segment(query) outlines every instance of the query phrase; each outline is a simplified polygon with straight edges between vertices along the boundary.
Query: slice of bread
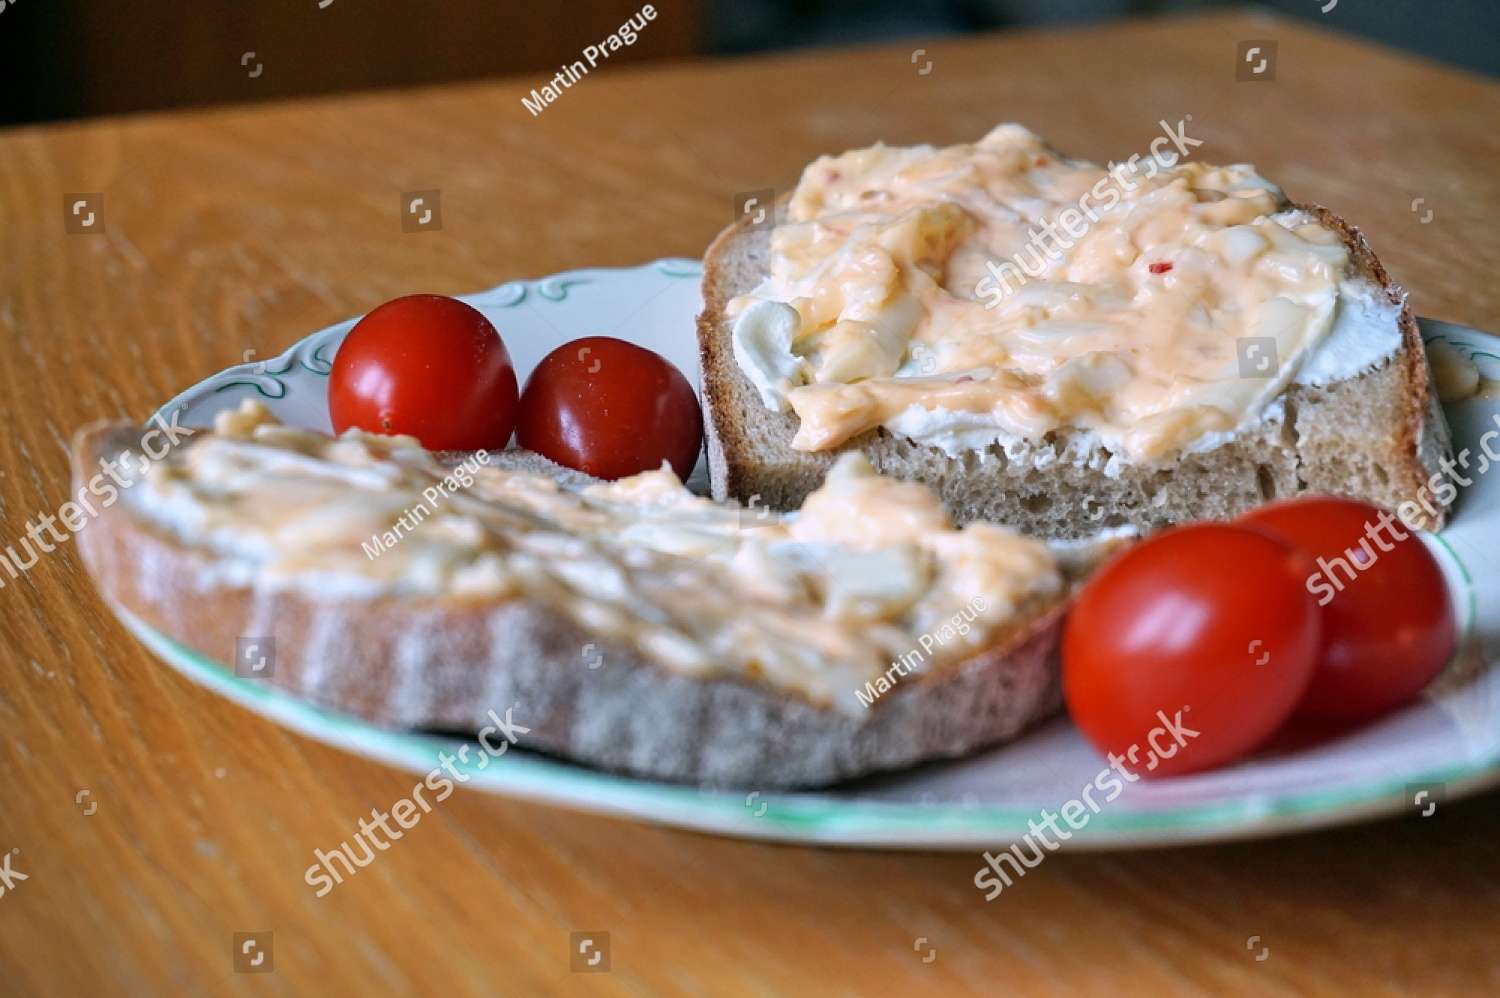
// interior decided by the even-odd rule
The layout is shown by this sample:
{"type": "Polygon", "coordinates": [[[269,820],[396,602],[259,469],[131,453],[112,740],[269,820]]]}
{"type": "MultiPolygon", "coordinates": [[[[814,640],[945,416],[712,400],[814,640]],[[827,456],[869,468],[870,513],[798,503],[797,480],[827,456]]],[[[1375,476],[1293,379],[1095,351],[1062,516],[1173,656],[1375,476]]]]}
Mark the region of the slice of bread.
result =
{"type": "Polygon", "coordinates": [[[1403,291],[1389,277],[1360,231],[1321,206],[1293,205],[1341,235],[1357,271],[1389,304],[1401,337],[1401,348],[1380,365],[1348,379],[1318,386],[1292,384],[1259,422],[1214,449],[1185,454],[1167,466],[1125,465],[1113,476],[1103,471],[1113,455],[1077,431],[1063,428],[1010,455],[998,446],[953,456],[877,427],[827,451],[805,452],[790,446],[798,425],[797,415],[769,410],[735,360],[726,304],[760,284],[770,271],[772,228],[752,226],[748,217],[723,231],[706,252],[703,282],[704,309],[698,321],[709,467],[713,497],[757,501],[772,508],[795,508],[818,484],[841,451],[861,450],[880,474],[920,482],[937,492],[956,523],[988,519],[1042,537],[1085,537],[1112,526],[1131,525],[1143,530],[1200,519],[1227,519],[1268,500],[1306,493],[1335,494],[1363,499],[1392,510],[1409,501],[1433,509],[1416,520],[1433,530],[1440,526],[1448,504],[1428,486],[1452,448],[1417,328],[1403,291]]]}
{"type": "MultiPolygon", "coordinates": [[[[856,713],[816,704],[794,690],[742,674],[696,677],[671,669],[631,643],[592,633],[554,604],[523,598],[365,597],[272,585],[259,575],[246,579],[227,570],[224,555],[210,546],[186,543],[142,514],[138,495],[126,490],[81,531],[82,556],[105,597],[169,638],[217,662],[233,661],[238,637],[272,637],[276,656],[267,682],[315,704],[396,728],[473,733],[487,724],[487,713],[513,707],[522,747],[609,770],[662,780],[764,788],[821,786],[855,776],[963,754],[1007,740],[1058,710],[1061,702],[1055,652],[1065,603],[1086,565],[1063,558],[1064,592],[1030,599],[974,655],[906,678],[856,713]]],[[[74,488],[99,478],[100,461],[137,448],[142,430],[116,424],[80,430],[73,443],[74,488]]],[[[510,452],[501,463],[550,474],[554,466],[531,454],[510,452]]],[[[566,488],[588,477],[565,472],[556,476],[566,488]]],[[[196,447],[201,436],[179,446],[196,447]]]]}

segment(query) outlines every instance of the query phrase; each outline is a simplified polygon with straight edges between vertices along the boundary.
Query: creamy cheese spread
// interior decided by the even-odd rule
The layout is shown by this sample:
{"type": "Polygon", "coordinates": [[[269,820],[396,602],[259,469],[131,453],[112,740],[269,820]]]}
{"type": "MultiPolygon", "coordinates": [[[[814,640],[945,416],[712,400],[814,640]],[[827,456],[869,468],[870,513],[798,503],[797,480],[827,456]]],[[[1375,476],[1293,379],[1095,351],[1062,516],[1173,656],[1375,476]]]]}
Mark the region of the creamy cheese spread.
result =
{"type": "Polygon", "coordinates": [[[824,451],[876,426],[954,452],[1041,438],[1060,428],[1077,429],[1129,462],[1160,462],[1227,437],[1262,418],[1273,400],[1294,380],[1331,381],[1373,365],[1399,348],[1398,307],[1355,271],[1339,234],[1289,205],[1281,191],[1249,166],[1145,162],[1111,167],[1059,158],[1036,135],[1017,125],[1000,125],[978,142],[944,148],[875,146],[819,159],[807,167],[772,238],[769,274],[757,288],[729,303],[736,360],[769,408],[794,410],[800,421],[793,447],[824,451]]]}
{"type": "Polygon", "coordinates": [[[798,690],[815,702],[861,710],[852,693],[885,675],[898,660],[919,673],[982,649],[1024,606],[1061,594],[1069,553],[987,523],[955,529],[935,496],[922,486],[878,477],[860,455],[845,455],[795,515],[721,504],[691,494],[667,468],[570,492],[545,476],[469,461],[459,480],[410,437],[370,435],[353,429],[337,439],[280,424],[257,402],[247,401],[151,468],[125,498],[136,513],[188,544],[213,554],[210,584],[296,589],[320,600],[391,596],[464,600],[527,599],[568,616],[591,633],[628,641],[668,668],[692,675],[739,674],[798,690]],[[410,530],[393,529],[418,508],[427,510],[410,530]],[[390,540],[371,551],[372,535],[390,540]]]}

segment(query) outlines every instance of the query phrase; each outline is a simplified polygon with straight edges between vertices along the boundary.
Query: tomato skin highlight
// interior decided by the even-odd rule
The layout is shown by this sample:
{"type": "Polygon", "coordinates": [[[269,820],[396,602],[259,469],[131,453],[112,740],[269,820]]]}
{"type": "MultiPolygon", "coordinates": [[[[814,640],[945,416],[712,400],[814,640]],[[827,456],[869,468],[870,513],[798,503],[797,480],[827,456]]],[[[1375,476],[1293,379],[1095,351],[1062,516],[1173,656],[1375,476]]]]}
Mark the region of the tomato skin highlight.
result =
{"type": "Polygon", "coordinates": [[[1321,622],[1315,599],[1304,589],[1305,563],[1288,545],[1255,531],[1219,524],[1200,524],[1167,530],[1138,543],[1104,566],[1085,584],[1065,623],[1062,646],[1064,696],[1075,724],[1099,751],[1136,776],[1171,776],[1212,769],[1247,754],[1265,742],[1287,720],[1305,690],[1315,668],[1321,622]],[[1182,738],[1171,733],[1185,726],[1195,733],[1182,738]]]}
{"type": "Polygon", "coordinates": [[[1393,515],[1365,502],[1331,497],[1298,497],[1259,507],[1237,520],[1240,525],[1267,533],[1295,546],[1310,560],[1308,589],[1320,602],[1324,621],[1318,668],[1295,714],[1299,720],[1322,724],[1348,725],[1373,719],[1415,698],[1450,660],[1458,641],[1452,599],[1438,562],[1418,536],[1393,515]]]}
{"type": "Polygon", "coordinates": [[[665,459],[683,481],[691,474],[702,446],[702,414],[695,392],[686,377],[665,358],[641,346],[612,337],[596,336],[574,340],[550,352],[532,372],[521,395],[517,429],[517,443],[563,465],[608,481],[659,468],[665,459]]]}
{"type": "Polygon", "coordinates": [[[495,327],[475,308],[452,298],[425,293],[396,298],[367,313],[347,334],[334,359],[329,384],[329,414],[336,435],[353,426],[373,433],[414,435],[428,450],[501,450],[508,444],[514,428],[518,397],[517,380],[508,350],[495,327]]]}

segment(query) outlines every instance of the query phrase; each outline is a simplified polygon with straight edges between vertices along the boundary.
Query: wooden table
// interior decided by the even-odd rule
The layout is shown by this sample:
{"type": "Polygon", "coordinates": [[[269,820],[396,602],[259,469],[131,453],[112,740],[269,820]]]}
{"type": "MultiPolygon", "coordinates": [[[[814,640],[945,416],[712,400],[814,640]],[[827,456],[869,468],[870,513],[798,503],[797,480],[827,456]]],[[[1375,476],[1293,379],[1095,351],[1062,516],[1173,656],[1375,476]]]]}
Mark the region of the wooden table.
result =
{"type": "MultiPolygon", "coordinates": [[[[101,605],[69,544],[0,592],[0,849],[27,878],[0,897],[0,993],[666,993],[857,994],[1162,990],[1204,993],[1394,993],[1419,984],[1450,993],[1500,985],[1500,795],[1447,806],[1441,814],[1272,841],[1111,855],[1058,855],[991,905],[972,886],[976,856],[817,851],[712,838],[461,792],[357,878],[319,901],[301,880],[313,847],[334,848],[374,806],[388,806],[409,789],[409,777],[295,736],[184,681],[137,646],[101,605]],[[570,973],[567,937],[580,928],[612,933],[611,973],[570,973]],[[234,932],[274,930],[274,972],[255,976],[231,971],[234,932]],[[915,939],[926,936],[937,957],[926,963],[915,939]]],[[[309,331],[408,291],[462,292],[561,269],[696,255],[730,215],[733,193],[792,184],[808,158],[876,140],[949,142],[975,138],[1000,119],[1024,121],[1076,154],[1103,159],[1145,150],[1160,120],[1190,115],[1205,160],[1256,162],[1297,196],[1324,202],[1360,221],[1422,314],[1499,329],[1500,85],[1281,21],[1231,15],[991,37],[894,47],[592,73],[536,118],[518,102],[540,79],[50,127],[0,135],[0,376],[13,430],[0,438],[4,544],[66,496],[65,446],[72,429],[101,416],[143,417],[180,389],[248,355],[269,357],[309,331]],[[442,231],[403,234],[396,212],[401,191],[441,189],[442,231]],[[1235,81],[1239,39],[1278,41],[1276,80],[1235,81]],[[64,195],[102,192],[101,235],[67,234],[64,195]]]]}

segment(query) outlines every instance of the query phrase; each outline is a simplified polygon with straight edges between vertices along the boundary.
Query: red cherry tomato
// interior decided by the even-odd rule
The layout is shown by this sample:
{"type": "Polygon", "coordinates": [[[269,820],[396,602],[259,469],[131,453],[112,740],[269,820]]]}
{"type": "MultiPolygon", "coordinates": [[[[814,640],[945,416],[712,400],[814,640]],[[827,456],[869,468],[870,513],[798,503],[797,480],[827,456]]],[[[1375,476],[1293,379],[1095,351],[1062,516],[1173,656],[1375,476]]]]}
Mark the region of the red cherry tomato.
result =
{"type": "Polygon", "coordinates": [[[686,479],[695,465],[702,443],[702,414],[691,384],[672,364],[650,350],[616,338],[597,336],[575,340],[547,354],[529,378],[521,395],[517,442],[563,465],[605,479],[616,479],[659,467],[665,459],[680,478],[686,479]]]}
{"type": "Polygon", "coordinates": [[[1215,523],[1171,529],[1137,544],[1104,567],[1085,585],[1065,625],[1062,648],[1064,693],[1073,720],[1095,747],[1136,776],[1175,775],[1212,768],[1244,755],[1264,742],[1288,717],[1307,686],[1315,664],[1320,622],[1316,602],[1304,587],[1303,561],[1289,546],[1255,531],[1215,523]]]}
{"type": "Polygon", "coordinates": [[[476,309],[452,298],[421,293],[392,300],[369,312],[347,335],[334,358],[329,385],[329,410],[335,434],[352,427],[383,434],[410,434],[431,450],[504,449],[513,433],[518,397],[517,380],[507,348],[493,325],[476,309]]]}
{"type": "Polygon", "coordinates": [[[1456,634],[1451,597],[1438,564],[1419,537],[1394,516],[1366,503],[1340,498],[1307,497],[1272,503],[1240,517],[1239,524],[1277,537],[1297,548],[1310,561],[1303,585],[1322,607],[1323,624],[1319,663],[1296,714],[1301,720],[1342,724],[1369,720],[1413,698],[1440,672],[1455,650],[1456,634]]]}

